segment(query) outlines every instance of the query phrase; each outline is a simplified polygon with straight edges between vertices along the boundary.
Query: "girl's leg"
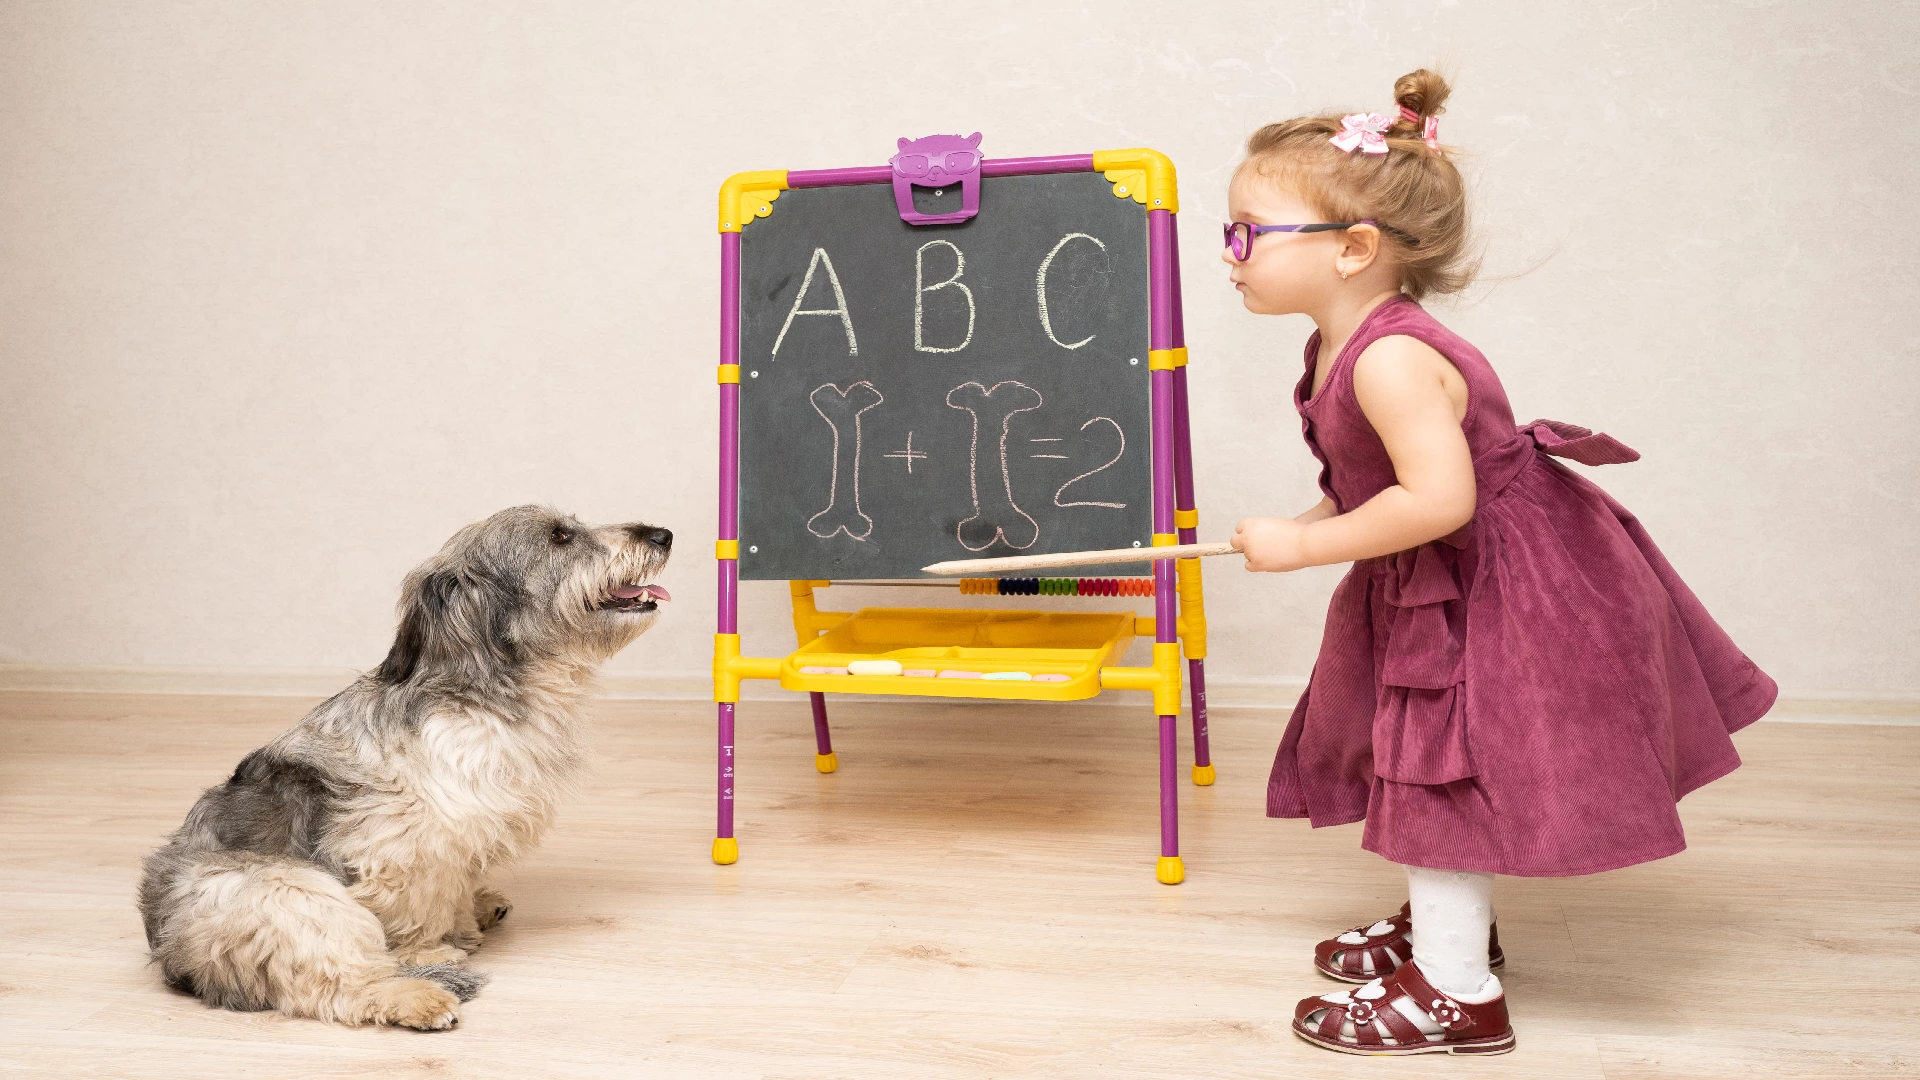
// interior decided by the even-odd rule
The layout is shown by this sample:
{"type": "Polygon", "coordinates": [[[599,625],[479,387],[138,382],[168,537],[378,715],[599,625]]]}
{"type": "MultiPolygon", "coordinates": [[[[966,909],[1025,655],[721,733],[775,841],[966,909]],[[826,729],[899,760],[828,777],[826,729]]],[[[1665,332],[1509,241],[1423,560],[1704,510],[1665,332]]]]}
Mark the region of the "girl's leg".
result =
{"type": "Polygon", "coordinates": [[[1407,866],[1412,927],[1411,938],[1413,960],[1434,987],[1464,1000],[1499,994],[1499,983],[1490,971],[1488,942],[1493,916],[1492,895],[1493,874],[1438,870],[1407,866]]]}

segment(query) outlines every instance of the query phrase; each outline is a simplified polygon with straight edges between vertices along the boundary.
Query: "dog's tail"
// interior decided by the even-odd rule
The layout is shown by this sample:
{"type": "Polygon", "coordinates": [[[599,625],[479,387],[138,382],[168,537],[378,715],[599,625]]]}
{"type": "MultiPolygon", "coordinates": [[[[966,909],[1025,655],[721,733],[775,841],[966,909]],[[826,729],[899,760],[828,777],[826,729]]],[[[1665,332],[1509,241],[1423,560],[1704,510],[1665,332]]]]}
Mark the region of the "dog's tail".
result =
{"type": "Polygon", "coordinates": [[[447,1029],[458,1023],[458,1003],[470,998],[484,980],[473,973],[427,968],[403,972],[386,946],[384,931],[376,917],[353,899],[339,881],[315,865],[297,859],[234,851],[195,851],[172,843],[149,856],[139,898],[153,955],[169,985],[199,995],[211,1005],[238,1010],[267,1010],[351,1024],[392,1024],[431,1030],[447,1029]]]}
{"type": "Polygon", "coordinates": [[[456,996],[460,1002],[467,1002],[473,999],[489,980],[487,975],[450,963],[400,968],[400,975],[407,978],[428,980],[438,984],[456,996]]]}

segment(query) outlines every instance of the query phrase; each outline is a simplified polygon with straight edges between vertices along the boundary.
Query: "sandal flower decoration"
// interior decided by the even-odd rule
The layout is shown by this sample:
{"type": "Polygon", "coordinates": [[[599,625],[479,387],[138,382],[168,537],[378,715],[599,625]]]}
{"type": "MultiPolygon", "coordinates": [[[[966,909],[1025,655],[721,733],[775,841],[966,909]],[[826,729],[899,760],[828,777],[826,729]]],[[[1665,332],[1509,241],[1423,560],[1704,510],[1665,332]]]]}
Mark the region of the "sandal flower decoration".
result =
{"type": "Polygon", "coordinates": [[[1356,999],[1346,1006],[1348,1019],[1356,1025],[1369,1023],[1374,1020],[1377,1012],[1376,1006],[1372,1002],[1362,999],[1356,999]]]}
{"type": "Polygon", "coordinates": [[[1465,1024],[1466,1016],[1457,1004],[1445,998],[1436,998],[1429,1006],[1428,1013],[1435,1023],[1448,1030],[1465,1024]]]}
{"type": "Polygon", "coordinates": [[[1385,134],[1393,123],[1389,117],[1376,113],[1355,113],[1342,117],[1343,132],[1330,137],[1330,141],[1338,148],[1350,154],[1356,150],[1369,154],[1385,154],[1388,150],[1385,134]]]}

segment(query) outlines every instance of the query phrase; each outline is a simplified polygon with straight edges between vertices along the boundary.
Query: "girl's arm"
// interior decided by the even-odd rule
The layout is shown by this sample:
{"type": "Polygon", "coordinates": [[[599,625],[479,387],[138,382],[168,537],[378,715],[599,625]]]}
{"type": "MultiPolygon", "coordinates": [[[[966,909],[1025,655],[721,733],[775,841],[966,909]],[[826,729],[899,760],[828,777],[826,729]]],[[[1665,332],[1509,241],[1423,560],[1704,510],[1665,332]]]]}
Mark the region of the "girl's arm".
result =
{"type": "Polygon", "coordinates": [[[1337,509],[1332,499],[1324,496],[1322,500],[1312,508],[1296,516],[1292,520],[1304,525],[1337,515],[1337,509]]]}
{"type": "Polygon", "coordinates": [[[1397,482],[1344,516],[1321,512],[1325,503],[1297,519],[1252,519],[1242,522],[1233,539],[1247,554],[1248,570],[1276,571],[1369,558],[1413,548],[1452,532],[1472,519],[1477,499],[1471,458],[1460,423],[1466,405],[1464,382],[1441,354],[1415,339],[1395,335],[1373,343],[1356,360],[1353,379],[1358,403],[1392,459],[1397,482]]]}

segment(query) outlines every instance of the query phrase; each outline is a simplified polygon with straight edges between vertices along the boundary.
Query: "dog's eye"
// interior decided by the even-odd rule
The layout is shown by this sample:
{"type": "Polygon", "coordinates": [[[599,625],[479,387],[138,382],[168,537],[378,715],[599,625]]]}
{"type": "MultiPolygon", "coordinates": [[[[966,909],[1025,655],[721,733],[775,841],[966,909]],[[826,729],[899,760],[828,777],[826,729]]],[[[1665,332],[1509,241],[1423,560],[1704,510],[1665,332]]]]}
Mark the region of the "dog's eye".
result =
{"type": "Polygon", "coordinates": [[[554,526],[550,533],[550,542],[556,545],[567,545],[575,538],[573,532],[561,526],[554,526]]]}

